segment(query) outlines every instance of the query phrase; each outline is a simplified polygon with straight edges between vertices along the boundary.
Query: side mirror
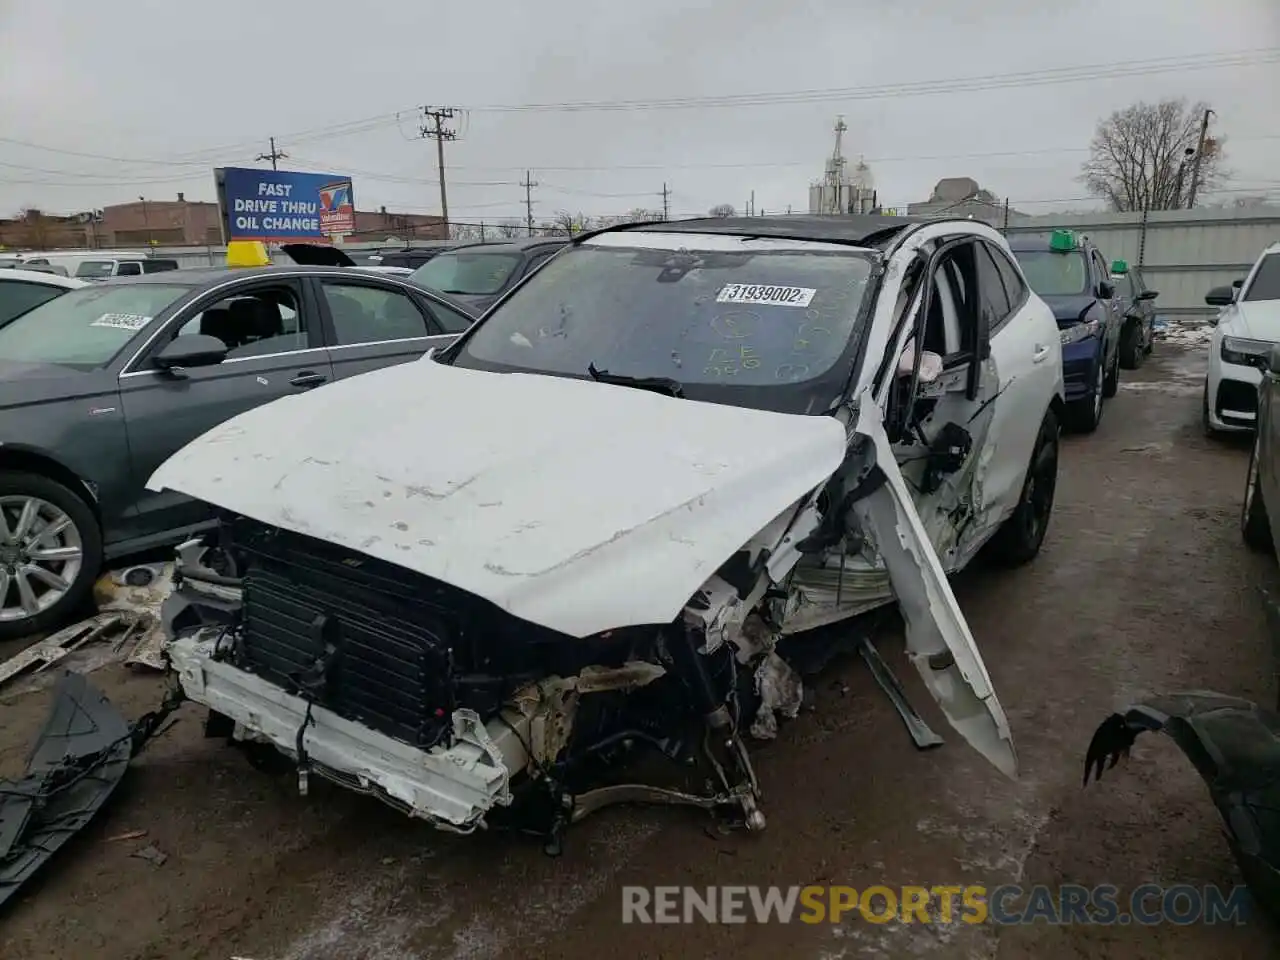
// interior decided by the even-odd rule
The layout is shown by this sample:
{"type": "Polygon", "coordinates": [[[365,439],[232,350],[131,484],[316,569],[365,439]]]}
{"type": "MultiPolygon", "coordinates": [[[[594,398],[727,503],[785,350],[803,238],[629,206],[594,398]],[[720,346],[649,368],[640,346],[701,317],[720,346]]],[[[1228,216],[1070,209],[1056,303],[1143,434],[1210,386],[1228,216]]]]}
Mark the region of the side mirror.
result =
{"type": "Polygon", "coordinates": [[[1268,360],[1268,370],[1273,375],[1280,376],[1280,343],[1272,345],[1268,360]]]}
{"type": "Polygon", "coordinates": [[[162,370],[175,373],[182,368],[210,366],[221,363],[227,357],[228,349],[221,339],[203,334],[192,334],[177,337],[156,355],[154,359],[155,366],[162,370]]]}
{"type": "Polygon", "coordinates": [[[1158,296],[1158,292],[1151,290],[1145,290],[1136,297],[1136,301],[1148,301],[1156,299],[1158,296]]]}
{"type": "Polygon", "coordinates": [[[1212,306],[1229,306],[1234,302],[1235,292],[1232,287],[1220,286],[1211,289],[1205,296],[1205,303],[1212,306]]]}
{"type": "Polygon", "coordinates": [[[1114,298],[1115,294],[1115,287],[1110,281],[1101,281],[1098,285],[1098,297],[1105,300],[1114,298]]]}

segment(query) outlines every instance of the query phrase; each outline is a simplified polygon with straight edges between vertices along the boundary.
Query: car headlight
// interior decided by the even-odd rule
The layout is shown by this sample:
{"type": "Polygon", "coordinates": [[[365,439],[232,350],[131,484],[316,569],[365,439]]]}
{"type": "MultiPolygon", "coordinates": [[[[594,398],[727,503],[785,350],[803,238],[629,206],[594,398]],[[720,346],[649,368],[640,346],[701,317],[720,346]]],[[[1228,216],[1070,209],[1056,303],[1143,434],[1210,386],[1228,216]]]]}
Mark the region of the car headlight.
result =
{"type": "Polygon", "coordinates": [[[1100,324],[1096,319],[1075,324],[1060,331],[1061,344],[1066,345],[1077,342],[1097,334],[1100,324]]]}
{"type": "Polygon", "coordinates": [[[1220,354],[1223,363],[1260,367],[1266,364],[1272,346],[1271,342],[1228,336],[1224,336],[1221,343],[1220,354]]]}

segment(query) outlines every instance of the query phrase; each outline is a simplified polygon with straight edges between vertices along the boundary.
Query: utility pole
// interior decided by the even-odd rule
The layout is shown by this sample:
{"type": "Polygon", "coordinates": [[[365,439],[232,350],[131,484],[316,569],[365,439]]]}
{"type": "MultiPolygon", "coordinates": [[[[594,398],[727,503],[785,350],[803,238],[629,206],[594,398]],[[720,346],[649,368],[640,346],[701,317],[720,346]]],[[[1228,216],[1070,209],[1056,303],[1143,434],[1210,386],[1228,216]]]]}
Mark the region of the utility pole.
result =
{"type": "Polygon", "coordinates": [[[438,172],[441,200],[442,217],[444,222],[447,237],[449,233],[449,215],[448,211],[444,151],[444,142],[458,139],[457,131],[444,128],[444,121],[453,119],[456,114],[455,108],[442,108],[422,106],[422,114],[425,122],[419,130],[423,139],[434,139],[437,143],[438,172]]]}
{"type": "Polygon", "coordinates": [[[286,153],[277,150],[274,139],[274,137],[270,137],[270,144],[271,148],[269,153],[261,154],[254,158],[259,161],[270,160],[273,170],[277,170],[277,161],[289,157],[286,153]]]}
{"type": "Polygon", "coordinates": [[[751,215],[754,216],[756,215],[756,210],[754,190],[752,190],[751,195],[750,201],[751,205],[751,215]]]}
{"type": "Polygon", "coordinates": [[[1203,115],[1197,150],[1195,156],[1187,208],[1190,209],[1194,207],[1200,180],[1201,164],[1206,143],[1207,129],[1210,117],[1215,112],[1210,109],[1206,109],[1203,115]]]}
{"type": "Polygon", "coordinates": [[[666,183],[664,182],[661,195],[663,199],[663,219],[667,221],[670,217],[669,210],[669,200],[670,192],[666,183]]]}
{"type": "Polygon", "coordinates": [[[531,180],[531,171],[526,170],[525,179],[519,183],[525,188],[526,197],[525,201],[526,209],[526,215],[527,235],[533,237],[533,222],[531,192],[532,187],[537,186],[537,182],[531,180]]]}

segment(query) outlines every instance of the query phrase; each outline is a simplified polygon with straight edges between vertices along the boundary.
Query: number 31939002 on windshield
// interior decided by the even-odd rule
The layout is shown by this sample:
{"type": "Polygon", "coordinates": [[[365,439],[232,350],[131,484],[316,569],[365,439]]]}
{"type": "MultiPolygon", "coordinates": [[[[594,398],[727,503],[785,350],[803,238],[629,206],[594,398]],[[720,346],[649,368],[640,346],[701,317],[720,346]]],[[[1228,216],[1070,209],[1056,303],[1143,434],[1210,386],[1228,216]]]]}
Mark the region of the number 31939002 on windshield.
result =
{"type": "Polygon", "coordinates": [[[716,303],[736,303],[778,305],[803,308],[808,306],[817,291],[813,288],[773,285],[753,285],[733,283],[725,285],[717,295],[716,303]]]}

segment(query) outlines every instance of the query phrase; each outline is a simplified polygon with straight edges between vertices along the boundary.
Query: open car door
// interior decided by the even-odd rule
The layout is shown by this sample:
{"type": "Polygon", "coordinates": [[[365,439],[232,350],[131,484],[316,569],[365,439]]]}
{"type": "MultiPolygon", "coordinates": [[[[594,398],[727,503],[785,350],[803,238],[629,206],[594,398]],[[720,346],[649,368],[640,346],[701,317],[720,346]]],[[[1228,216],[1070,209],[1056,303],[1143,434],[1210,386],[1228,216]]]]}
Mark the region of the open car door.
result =
{"type": "Polygon", "coordinates": [[[1006,716],[997,697],[980,654],[901,473],[883,423],[881,409],[868,386],[858,395],[851,451],[857,462],[857,492],[851,508],[862,530],[872,539],[884,562],[906,626],[906,648],[925,685],[955,729],[984,757],[1009,777],[1017,778],[1017,758],[1006,716]]]}

